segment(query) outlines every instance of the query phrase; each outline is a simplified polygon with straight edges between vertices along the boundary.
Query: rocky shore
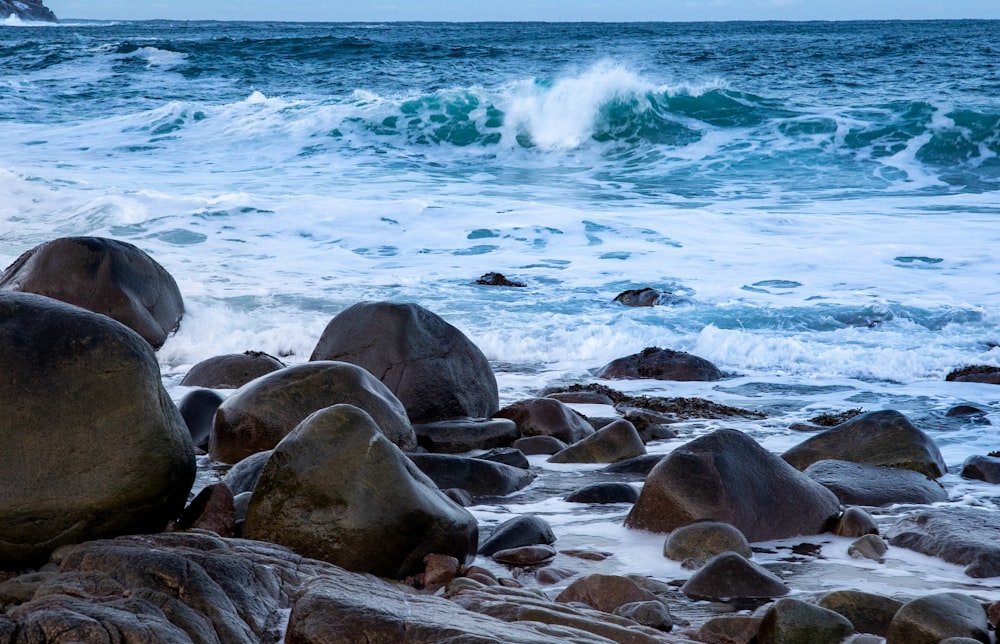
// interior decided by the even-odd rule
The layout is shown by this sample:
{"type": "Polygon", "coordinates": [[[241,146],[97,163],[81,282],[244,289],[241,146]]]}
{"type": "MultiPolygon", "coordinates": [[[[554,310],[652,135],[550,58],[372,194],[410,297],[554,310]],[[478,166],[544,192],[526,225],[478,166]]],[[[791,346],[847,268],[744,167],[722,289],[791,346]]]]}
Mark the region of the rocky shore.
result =
{"type": "Polygon", "coordinates": [[[0,18],[8,18],[12,16],[24,21],[43,22],[57,22],[56,16],[49,8],[45,7],[41,0],[0,0],[0,18]]]}
{"type": "MultiPolygon", "coordinates": [[[[55,642],[545,642],[860,643],[994,642],[1000,602],[963,587],[874,593],[834,566],[810,574],[828,576],[823,584],[802,585],[803,573],[786,565],[816,557],[817,541],[836,541],[864,566],[879,566],[890,550],[912,552],[961,568],[969,580],[1000,579],[1000,522],[994,510],[940,505],[949,497],[939,481],[948,468],[934,439],[898,410],[850,411],[796,427],[803,440],[776,454],[737,429],[721,428],[686,439],[678,428],[694,419],[760,423],[766,414],[700,399],[633,396],[615,389],[615,380],[715,381],[728,376],[700,357],[655,346],[605,365],[594,382],[552,388],[501,408],[496,377],[482,352],[459,330],[417,304],[363,301],[332,318],[307,362],[289,365],[260,352],[217,356],[193,366],[182,383],[190,392],[175,405],[163,387],[155,352],[184,318],[183,298],[170,274],[136,246],[97,238],[66,238],[27,251],[0,277],[0,441],[0,644],[55,642]],[[624,529],[658,540],[680,574],[662,579],[641,569],[608,571],[605,564],[626,556],[609,548],[575,547],[542,516],[530,512],[487,526],[476,518],[475,509],[513,494],[560,495],[586,512],[619,507],[624,529]],[[766,544],[800,538],[787,559],[776,558],[766,544]],[[880,508],[904,507],[887,525],[880,508]],[[665,439],[678,444],[666,454],[654,448],[665,439]],[[568,474],[558,483],[541,462],[568,474]],[[607,410],[586,417],[579,408],[607,410]]],[[[997,484],[996,454],[969,459],[962,476],[997,484]]]]}

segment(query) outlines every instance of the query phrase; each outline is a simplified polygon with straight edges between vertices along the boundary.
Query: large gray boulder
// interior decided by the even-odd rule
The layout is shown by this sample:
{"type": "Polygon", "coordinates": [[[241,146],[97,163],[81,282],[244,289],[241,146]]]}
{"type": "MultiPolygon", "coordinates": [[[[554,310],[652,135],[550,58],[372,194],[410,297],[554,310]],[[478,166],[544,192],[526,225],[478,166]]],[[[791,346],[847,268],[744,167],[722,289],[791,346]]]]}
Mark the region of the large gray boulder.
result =
{"type": "Polygon", "coordinates": [[[802,471],[817,461],[833,459],[880,466],[915,470],[934,480],[946,473],[947,467],[941,454],[933,439],[912,424],[903,414],[893,410],[884,410],[862,414],[810,438],[786,451],[781,457],[802,471]]]}
{"type": "Polygon", "coordinates": [[[834,492],[840,501],[846,505],[883,506],[898,503],[928,504],[947,500],[948,494],[940,484],[913,470],[877,466],[840,460],[821,460],[810,465],[804,472],[807,476],[834,492]]]}
{"type": "Polygon", "coordinates": [[[1000,577],[1000,523],[995,512],[965,507],[939,507],[919,510],[903,516],[890,527],[885,536],[891,545],[906,548],[953,563],[966,566],[965,573],[974,578],[1000,577]]]}
{"type": "Polygon", "coordinates": [[[337,405],[312,414],[278,444],[265,465],[252,496],[243,530],[244,537],[285,545],[301,555],[333,563],[347,569],[387,577],[401,578],[421,571],[424,556],[434,553],[452,556],[461,561],[472,561],[478,544],[478,526],[474,517],[443,494],[381,431],[369,414],[351,405],[337,405]]]}
{"type": "Polygon", "coordinates": [[[164,268],[138,247],[125,242],[97,237],[71,237],[52,240],[25,252],[6,269],[0,279],[0,290],[18,291],[43,295],[103,314],[124,324],[135,331],[155,348],[162,346],[168,335],[177,329],[184,312],[183,299],[174,279],[164,268]]]}
{"type": "Polygon", "coordinates": [[[626,519],[626,527],[667,533],[679,527],[705,520],[726,522],[737,528],[751,542],[820,533],[827,530],[831,519],[839,514],[839,502],[832,492],[807,477],[739,431],[723,429],[698,438],[674,450],[651,470],[637,501],[626,519]]]}
{"type": "Polygon", "coordinates": [[[130,533],[159,531],[182,510],[195,477],[195,459],[188,428],[161,383],[159,366],[150,345],[127,327],[104,316],[42,296],[7,292],[0,294],[0,420],[0,568],[33,565],[63,544],[130,533]]]}
{"type": "Polygon", "coordinates": [[[437,315],[419,305],[384,302],[361,302],[342,311],[329,322],[309,360],[337,360],[359,365],[377,376],[402,401],[412,422],[423,423],[458,417],[489,418],[499,409],[498,386],[489,363],[480,350],[460,331],[437,315]]]}
{"type": "Polygon", "coordinates": [[[416,439],[402,403],[378,379],[361,367],[343,362],[311,362],[288,367],[259,377],[239,389],[222,403],[216,412],[213,430],[209,442],[209,452],[213,459],[227,463],[235,463],[254,453],[272,448],[304,419],[315,411],[338,404],[351,404],[370,414],[386,437],[404,451],[416,448],[416,439]]]}

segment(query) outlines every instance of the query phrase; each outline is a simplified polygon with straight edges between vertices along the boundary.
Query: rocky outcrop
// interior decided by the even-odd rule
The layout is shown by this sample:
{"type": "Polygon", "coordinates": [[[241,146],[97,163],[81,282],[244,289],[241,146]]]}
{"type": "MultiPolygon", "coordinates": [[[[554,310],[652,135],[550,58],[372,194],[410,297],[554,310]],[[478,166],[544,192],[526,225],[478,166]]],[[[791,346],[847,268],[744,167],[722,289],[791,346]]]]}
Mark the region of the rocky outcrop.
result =
{"type": "Polygon", "coordinates": [[[490,365],[483,353],[459,330],[434,313],[416,304],[401,304],[386,302],[362,302],[345,309],[329,322],[309,360],[337,360],[359,365],[377,376],[402,402],[412,422],[432,422],[457,417],[487,418],[499,409],[498,386],[490,365]]]}
{"type": "Polygon", "coordinates": [[[0,422],[0,569],[34,564],[63,544],[136,532],[157,532],[181,512],[195,477],[195,458],[187,427],[161,383],[159,366],[150,345],[128,328],[104,316],[45,297],[23,293],[0,293],[0,400],[3,410],[0,422]]]}
{"type": "Polygon", "coordinates": [[[7,18],[13,16],[25,21],[42,22],[57,22],[57,17],[49,8],[45,7],[41,0],[0,0],[0,19],[7,18]]]}
{"type": "Polygon", "coordinates": [[[134,330],[155,348],[160,348],[169,334],[177,329],[184,312],[182,296],[172,276],[145,252],[130,243],[98,237],[72,237],[52,240],[25,252],[6,269],[0,279],[0,290],[34,293],[63,301],[112,318],[134,330]]]}
{"type": "Polygon", "coordinates": [[[432,553],[445,554],[467,562],[474,557],[479,538],[476,518],[445,496],[400,450],[387,439],[367,413],[351,405],[336,405],[312,414],[278,444],[265,465],[250,501],[243,533],[244,537],[285,545],[301,555],[333,563],[347,569],[397,579],[420,572],[424,556],[432,553]]]}
{"type": "Polygon", "coordinates": [[[626,519],[626,527],[667,533],[676,528],[705,520],[721,521],[732,524],[752,542],[783,538],[796,535],[821,533],[827,529],[832,518],[839,514],[839,503],[834,494],[796,470],[741,432],[734,430],[719,430],[678,447],[651,470],[636,503],[626,519]]]}
{"type": "Polygon", "coordinates": [[[213,459],[227,463],[235,463],[256,452],[271,449],[303,420],[315,411],[338,404],[349,404],[360,408],[371,415],[383,433],[395,444],[405,451],[416,447],[416,440],[402,404],[379,380],[363,368],[347,363],[322,361],[296,365],[267,374],[250,382],[224,401],[217,410],[209,444],[209,452],[213,459]]]}

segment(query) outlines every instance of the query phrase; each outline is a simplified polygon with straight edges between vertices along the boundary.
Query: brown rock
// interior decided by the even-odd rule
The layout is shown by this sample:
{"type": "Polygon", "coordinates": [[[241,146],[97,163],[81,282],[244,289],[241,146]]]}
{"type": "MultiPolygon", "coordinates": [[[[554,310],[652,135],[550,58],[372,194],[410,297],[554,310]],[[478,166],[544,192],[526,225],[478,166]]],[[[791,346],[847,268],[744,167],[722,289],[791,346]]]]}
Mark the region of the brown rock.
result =
{"type": "Polygon", "coordinates": [[[495,417],[513,420],[522,436],[552,436],[568,444],[572,444],[594,433],[593,429],[585,419],[566,405],[552,398],[535,398],[515,402],[496,413],[495,417]]]}
{"type": "Polygon", "coordinates": [[[639,353],[614,360],[597,371],[596,377],[606,379],[649,379],[683,381],[712,381],[722,379],[723,373],[709,361],[694,355],[673,350],[650,347],[639,353]]]}
{"type": "Polygon", "coordinates": [[[644,444],[634,426],[628,420],[618,420],[560,451],[547,460],[553,463],[611,463],[642,455],[647,453],[644,444]]]}
{"type": "Polygon", "coordinates": [[[180,382],[181,386],[204,387],[214,389],[236,389],[261,376],[283,368],[285,364],[278,359],[265,353],[256,351],[248,351],[240,354],[230,354],[212,357],[195,364],[180,382]]]}
{"type": "Polygon", "coordinates": [[[892,619],[903,603],[891,598],[855,590],[838,590],[826,594],[819,598],[817,605],[835,612],[847,618],[854,626],[855,631],[883,636],[886,636],[892,619]]]}
{"type": "Polygon", "coordinates": [[[574,581],[556,597],[555,601],[564,603],[579,602],[608,613],[612,613],[618,608],[628,603],[651,601],[663,604],[656,595],[640,587],[632,580],[626,577],[613,575],[592,574],[574,581]]]}

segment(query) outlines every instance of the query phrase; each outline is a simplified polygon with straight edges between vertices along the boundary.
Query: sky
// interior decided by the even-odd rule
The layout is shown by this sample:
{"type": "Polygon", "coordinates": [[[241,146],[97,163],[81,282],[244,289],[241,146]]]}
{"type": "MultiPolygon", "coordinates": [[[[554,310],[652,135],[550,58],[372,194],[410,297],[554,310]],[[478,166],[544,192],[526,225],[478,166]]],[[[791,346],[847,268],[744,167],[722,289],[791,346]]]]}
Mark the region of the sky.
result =
{"type": "Polygon", "coordinates": [[[1000,19],[1000,0],[598,0],[505,0],[485,2],[470,0],[338,0],[323,2],[276,2],[270,0],[102,0],[44,0],[44,4],[54,11],[59,18],[141,20],[146,19],[340,21],[559,21],[822,20],[869,19],[942,19],[979,18],[1000,19]]]}

